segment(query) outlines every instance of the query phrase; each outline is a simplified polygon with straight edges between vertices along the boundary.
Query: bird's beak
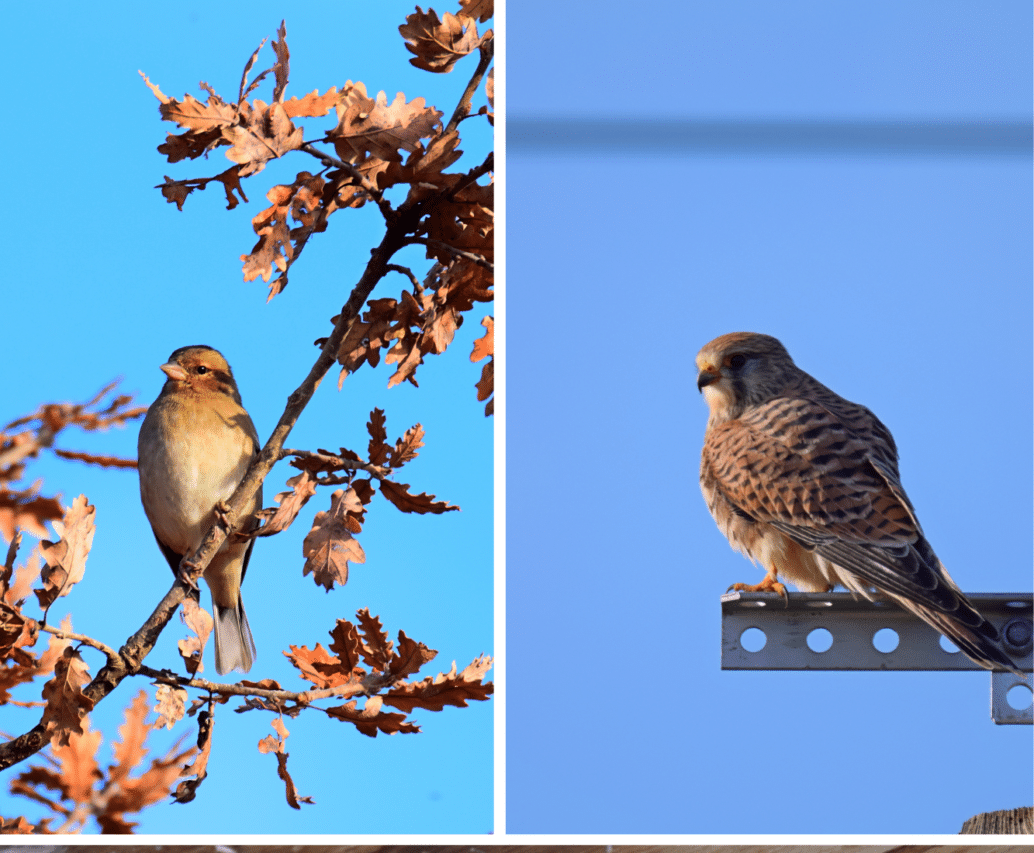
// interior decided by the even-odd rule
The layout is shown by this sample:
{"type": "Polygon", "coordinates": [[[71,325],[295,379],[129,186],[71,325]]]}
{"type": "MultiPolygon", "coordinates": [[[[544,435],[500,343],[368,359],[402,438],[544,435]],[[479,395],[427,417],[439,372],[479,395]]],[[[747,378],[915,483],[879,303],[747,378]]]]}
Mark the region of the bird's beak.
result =
{"type": "Polygon", "coordinates": [[[705,387],[715,382],[721,378],[721,374],[715,370],[705,369],[700,371],[697,382],[698,391],[702,392],[705,387]]]}
{"type": "Polygon", "coordinates": [[[167,363],[160,366],[160,368],[170,379],[182,381],[187,379],[187,373],[181,366],[175,363],[167,363]]]}

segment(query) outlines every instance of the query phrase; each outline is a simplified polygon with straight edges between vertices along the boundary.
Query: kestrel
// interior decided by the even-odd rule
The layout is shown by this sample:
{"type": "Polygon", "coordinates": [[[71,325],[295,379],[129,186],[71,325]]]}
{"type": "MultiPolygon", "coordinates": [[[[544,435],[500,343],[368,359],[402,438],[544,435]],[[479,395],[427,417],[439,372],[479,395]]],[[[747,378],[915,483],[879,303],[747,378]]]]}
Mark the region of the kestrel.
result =
{"type": "Polygon", "coordinates": [[[928,544],[899,478],[896,446],[889,429],[867,408],[844,399],[797,367],[780,341],[770,336],[751,332],[722,335],[704,346],[697,356],[698,386],[711,410],[701,460],[700,480],[705,501],[718,526],[733,547],[766,569],[767,575],[758,585],[734,584],[733,589],[786,593],[779,576],[805,591],[830,591],[838,584],[867,598],[889,597],[949,638],[971,659],[985,668],[1019,671],[1000,647],[998,631],[972,607],[928,544]]]}

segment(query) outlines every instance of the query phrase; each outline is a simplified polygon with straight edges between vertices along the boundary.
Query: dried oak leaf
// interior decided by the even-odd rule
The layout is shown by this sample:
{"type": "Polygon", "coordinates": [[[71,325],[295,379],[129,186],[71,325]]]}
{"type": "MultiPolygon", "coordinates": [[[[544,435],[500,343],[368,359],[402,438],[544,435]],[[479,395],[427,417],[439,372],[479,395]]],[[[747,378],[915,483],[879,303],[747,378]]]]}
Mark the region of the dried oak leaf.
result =
{"type": "Polygon", "coordinates": [[[63,521],[54,521],[53,526],[61,538],[58,542],[42,541],[39,548],[47,565],[42,572],[43,588],[35,591],[42,609],[47,610],[54,600],[69,593],[73,585],[82,579],[88,554],[91,547],[95,530],[94,517],[96,508],[91,506],[84,495],[79,495],[64,515],[63,521]]]}
{"type": "Polygon", "coordinates": [[[273,204],[252,218],[252,228],[260,238],[249,255],[242,255],[244,281],[250,281],[260,276],[268,283],[275,270],[281,274],[273,284],[267,302],[286,287],[286,272],[311,233],[325,228],[325,218],[320,213],[320,200],[324,184],[323,178],[302,170],[291,185],[276,185],[267,194],[267,199],[273,204]],[[301,223],[300,227],[292,229],[288,224],[290,216],[301,223]]]}
{"type": "Polygon", "coordinates": [[[318,90],[314,90],[301,98],[293,97],[283,102],[284,108],[289,118],[304,117],[321,117],[333,110],[339,101],[340,95],[336,87],[332,87],[322,95],[318,95],[318,90]]]}
{"type": "Polygon", "coordinates": [[[125,819],[125,813],[138,812],[168,797],[176,780],[181,774],[184,761],[193,757],[198,748],[192,746],[180,752],[178,742],[163,757],[151,759],[148,769],[138,776],[130,777],[130,772],[142,765],[148,751],[144,744],[153,727],[144,722],[148,711],[148,700],[145,692],[141,690],[125,713],[125,724],[119,728],[123,741],[112,746],[116,762],[109,767],[105,789],[111,793],[103,802],[103,810],[95,815],[103,833],[131,833],[138,825],[125,819]]]}
{"type": "Polygon", "coordinates": [[[285,792],[288,805],[295,809],[300,809],[300,803],[314,804],[314,800],[310,797],[299,797],[292,779],[287,770],[287,760],[289,756],[285,749],[285,743],[289,733],[281,718],[273,720],[272,724],[277,733],[277,738],[269,735],[259,741],[258,748],[260,753],[265,754],[271,753],[276,756],[278,763],[278,776],[285,784],[285,792]]]}
{"type": "Polygon", "coordinates": [[[269,160],[280,157],[292,150],[297,150],[302,145],[304,133],[302,129],[294,125],[282,104],[278,103],[267,105],[257,98],[253,104],[242,103],[239,108],[239,123],[225,127],[222,131],[223,138],[232,145],[226,153],[227,158],[240,165],[240,178],[260,172],[269,160]]]}
{"type": "Polygon", "coordinates": [[[303,576],[312,572],[317,583],[323,585],[328,592],[337,583],[343,585],[347,582],[349,562],[365,563],[365,553],[350,531],[347,517],[350,512],[361,512],[362,505],[352,488],[347,490],[338,489],[332,494],[330,510],[316,513],[312,528],[305,538],[303,544],[303,555],[307,558],[303,570],[303,576]]]}
{"type": "Polygon", "coordinates": [[[389,673],[396,678],[402,679],[409,675],[415,674],[423,665],[436,657],[439,652],[428,648],[425,644],[412,640],[400,629],[398,637],[398,645],[389,665],[389,673]]]}
{"type": "Polygon", "coordinates": [[[84,733],[83,720],[94,704],[82,691],[82,687],[90,681],[88,667],[76,650],[69,646],[64,648],[61,658],[54,664],[54,677],[43,686],[42,697],[47,702],[41,720],[46,726],[48,733],[59,744],[68,744],[70,736],[84,733]]]}
{"type": "Polygon", "coordinates": [[[368,459],[371,465],[383,466],[387,462],[391,447],[387,444],[386,419],[384,411],[378,407],[371,411],[367,427],[370,438],[368,445],[368,459]]]}
{"type": "MultiPolygon", "coordinates": [[[[10,691],[21,684],[30,682],[53,672],[55,664],[60,660],[69,641],[50,635],[47,648],[38,657],[24,647],[16,647],[6,650],[6,666],[0,666],[0,704],[5,704],[11,700],[10,691]]],[[[70,632],[72,628],[70,616],[66,616],[61,623],[62,630],[70,632]]],[[[0,607],[0,620],[9,619],[10,615],[4,607],[0,607]]],[[[37,630],[33,626],[32,633],[37,630]]]]}
{"type": "Polygon", "coordinates": [[[204,671],[203,660],[203,651],[214,626],[212,616],[197,603],[191,596],[183,600],[181,607],[180,616],[183,623],[196,635],[178,641],[178,650],[188,672],[191,676],[204,671]]]}
{"type": "Polygon", "coordinates": [[[291,651],[284,653],[304,678],[310,681],[319,689],[334,687],[348,683],[354,679],[352,668],[342,664],[340,659],[332,655],[319,643],[312,651],[306,647],[290,646],[291,651]]]}
{"type": "Polygon", "coordinates": [[[347,162],[357,163],[366,159],[368,155],[386,161],[401,161],[400,150],[415,151],[422,138],[431,137],[438,129],[442,113],[432,107],[426,107],[422,96],[407,104],[403,93],[398,93],[390,105],[383,90],[373,99],[368,97],[363,83],[347,81],[337,106],[338,124],[326,137],[334,146],[339,158],[347,162]]]}
{"type": "Polygon", "coordinates": [[[455,662],[448,673],[440,673],[416,683],[405,683],[397,685],[383,695],[385,703],[409,713],[417,707],[440,712],[446,705],[466,707],[468,701],[484,701],[495,691],[491,682],[483,683],[482,679],[492,664],[492,658],[482,655],[457,674],[455,662]]]}
{"type": "Polygon", "coordinates": [[[37,832],[37,826],[30,823],[22,816],[12,818],[6,818],[0,817],[0,834],[33,834],[37,832]]]}
{"type": "Polygon", "coordinates": [[[57,496],[53,497],[40,497],[34,488],[20,493],[0,489],[0,535],[6,541],[10,542],[17,530],[21,529],[40,539],[50,535],[45,523],[49,521],[53,522],[62,518],[64,511],[57,496]]]}
{"type": "Polygon", "coordinates": [[[362,641],[360,652],[365,663],[376,671],[387,672],[391,664],[393,646],[378,617],[371,615],[368,608],[363,608],[357,612],[357,618],[362,641]]]}
{"type": "Polygon", "coordinates": [[[166,728],[170,729],[185,716],[188,694],[184,688],[163,684],[159,684],[156,689],[155,696],[157,703],[153,709],[159,716],[154,724],[155,728],[166,728]]]}
{"type": "Polygon", "coordinates": [[[446,501],[434,501],[435,495],[424,493],[415,496],[409,492],[410,484],[401,484],[388,480],[383,480],[380,484],[380,490],[383,495],[400,510],[404,512],[423,514],[429,513],[440,514],[449,511],[458,511],[461,507],[449,505],[446,501]]]}
{"type": "MultiPolygon", "coordinates": [[[[38,549],[34,549],[25,563],[13,569],[13,578],[10,571],[5,569],[3,582],[0,586],[3,601],[13,607],[19,607],[28,597],[32,591],[32,586],[38,578],[41,572],[41,561],[38,549]]],[[[7,566],[13,568],[13,555],[7,566]]]]}
{"type": "Polygon", "coordinates": [[[494,15],[494,0],[460,0],[460,14],[482,23],[486,21],[494,15]]]}
{"type": "Polygon", "coordinates": [[[371,696],[366,701],[363,710],[357,710],[357,701],[353,700],[343,705],[330,708],[325,711],[329,716],[353,723],[360,732],[370,737],[376,737],[379,731],[386,734],[405,733],[416,733],[420,731],[417,725],[405,721],[406,714],[385,713],[380,710],[384,702],[380,696],[371,696]]]}
{"type": "Polygon", "coordinates": [[[436,73],[449,73],[457,61],[477,48],[480,41],[474,21],[468,17],[459,18],[447,12],[441,20],[432,8],[425,13],[417,6],[417,11],[407,16],[405,24],[399,26],[399,30],[406,43],[407,50],[416,55],[409,62],[416,67],[436,73]]]}
{"type": "Polygon", "coordinates": [[[488,357],[488,362],[483,366],[481,378],[476,384],[478,402],[488,400],[485,410],[486,417],[493,414],[494,408],[492,396],[494,392],[494,318],[489,316],[482,319],[482,324],[486,329],[486,334],[481,338],[475,341],[473,350],[470,358],[473,363],[488,357]]]}
{"type": "Polygon", "coordinates": [[[183,779],[172,794],[173,801],[181,803],[191,802],[196,796],[197,789],[207,776],[207,763],[211,754],[213,733],[215,720],[214,715],[206,709],[198,715],[199,724],[197,742],[197,755],[192,764],[181,769],[179,777],[183,779]]]}
{"type": "Polygon", "coordinates": [[[90,731],[89,721],[87,717],[83,731],[68,735],[62,743],[52,744],[51,752],[53,758],[59,766],[60,790],[63,796],[78,804],[86,804],[90,801],[94,784],[103,777],[95,757],[103,738],[102,731],[90,731]]]}
{"type": "MultiPolygon", "coordinates": [[[[279,506],[275,509],[264,509],[257,515],[265,522],[261,529],[263,535],[272,535],[287,529],[297,516],[299,511],[316,492],[316,481],[312,472],[304,468],[301,473],[287,480],[286,485],[291,486],[292,490],[279,493],[273,499],[279,506]]],[[[292,460],[293,464],[300,460],[292,460]]]]}

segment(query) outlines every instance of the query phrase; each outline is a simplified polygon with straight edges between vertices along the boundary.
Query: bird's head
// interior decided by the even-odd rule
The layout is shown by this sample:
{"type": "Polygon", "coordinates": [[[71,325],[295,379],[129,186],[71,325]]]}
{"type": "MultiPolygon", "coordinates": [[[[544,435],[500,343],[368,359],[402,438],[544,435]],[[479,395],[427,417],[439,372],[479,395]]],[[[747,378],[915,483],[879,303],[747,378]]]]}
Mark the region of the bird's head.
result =
{"type": "Polygon", "coordinates": [[[240,405],[241,399],[230,366],[220,352],[208,346],[200,345],[194,345],[176,349],[170,356],[168,362],[159,367],[169,377],[164,389],[172,393],[194,393],[199,395],[222,394],[230,396],[240,405]]]}
{"type": "Polygon", "coordinates": [[[697,384],[711,410],[711,423],[722,422],[740,417],[746,407],[764,403],[782,391],[793,377],[796,371],[793,361],[785,348],[776,338],[758,333],[738,332],[720,336],[704,346],[695,358],[698,371],[697,384]]]}

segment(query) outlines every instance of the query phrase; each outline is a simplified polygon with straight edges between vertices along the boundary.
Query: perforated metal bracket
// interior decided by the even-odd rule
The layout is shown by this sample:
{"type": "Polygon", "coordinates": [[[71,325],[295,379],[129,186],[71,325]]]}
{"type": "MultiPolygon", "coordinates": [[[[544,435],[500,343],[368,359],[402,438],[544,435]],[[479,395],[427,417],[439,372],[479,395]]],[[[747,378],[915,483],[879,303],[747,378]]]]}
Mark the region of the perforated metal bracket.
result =
{"type": "MultiPolygon", "coordinates": [[[[868,602],[849,593],[789,593],[787,601],[772,593],[729,593],[722,596],[722,670],[910,670],[961,671],[982,670],[959,651],[949,652],[941,644],[941,635],[921,620],[891,602],[868,602]],[[751,637],[753,628],[764,636],[751,637]]],[[[1030,593],[966,594],[970,601],[1000,632],[1007,649],[1025,675],[1024,679],[1009,672],[991,672],[991,717],[999,724],[1034,723],[1034,707],[1014,708],[1006,697],[1013,688],[1031,691],[1034,595],[1030,593]]]]}

